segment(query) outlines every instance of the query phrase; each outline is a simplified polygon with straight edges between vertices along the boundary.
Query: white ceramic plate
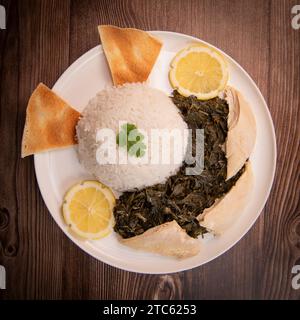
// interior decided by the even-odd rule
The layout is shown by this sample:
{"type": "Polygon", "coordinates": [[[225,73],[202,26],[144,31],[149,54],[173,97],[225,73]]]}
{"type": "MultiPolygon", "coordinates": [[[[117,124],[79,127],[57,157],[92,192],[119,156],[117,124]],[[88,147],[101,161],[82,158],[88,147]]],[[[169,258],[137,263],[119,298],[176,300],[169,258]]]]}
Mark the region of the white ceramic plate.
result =
{"type": "MultiPolygon", "coordinates": [[[[113,266],[130,271],[145,273],[170,273],[190,269],[201,265],[217,257],[229,249],[243,237],[257,219],[267,200],[273,180],[276,161],[276,140],[272,120],[265,101],[257,86],[243,68],[230,57],[223,53],[228,57],[230,78],[229,83],[241,91],[250,103],[256,118],[257,128],[257,138],[255,148],[251,156],[251,160],[256,181],[252,198],[236,223],[221,236],[207,240],[198,239],[203,242],[202,251],[196,256],[183,260],[166,257],[134,250],[122,245],[118,242],[115,232],[103,239],[95,241],[84,241],[76,238],[68,232],[61,214],[61,206],[65,192],[74,184],[83,179],[92,178],[78,162],[75,147],[35,155],[35,167],[38,183],[44,200],[53,218],[66,235],[82,249],[93,257],[113,266]]],[[[86,53],[73,63],[57,81],[53,90],[81,112],[89,101],[99,90],[112,83],[106,60],[101,46],[97,46],[86,53]]],[[[163,41],[163,47],[150,77],[149,84],[170,94],[172,90],[168,81],[168,69],[170,61],[178,51],[191,42],[200,40],[186,35],[169,32],[155,31],[151,32],[163,41]]]]}

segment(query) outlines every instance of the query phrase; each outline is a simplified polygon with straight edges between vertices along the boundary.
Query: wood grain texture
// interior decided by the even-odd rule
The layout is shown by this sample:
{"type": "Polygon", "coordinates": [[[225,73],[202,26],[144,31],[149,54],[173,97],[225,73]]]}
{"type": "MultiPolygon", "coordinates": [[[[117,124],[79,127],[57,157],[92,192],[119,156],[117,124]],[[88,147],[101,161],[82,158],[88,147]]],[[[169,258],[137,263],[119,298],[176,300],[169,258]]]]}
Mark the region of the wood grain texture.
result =
{"type": "Polygon", "coordinates": [[[300,30],[293,30],[291,26],[291,8],[298,2],[293,0],[270,1],[258,0],[214,1],[180,0],[136,0],[130,1],[102,0],[32,0],[28,1],[0,0],[7,13],[7,30],[0,30],[0,132],[2,147],[0,158],[0,263],[7,269],[7,291],[0,290],[0,298],[7,299],[216,299],[300,299],[300,290],[293,290],[291,286],[293,264],[300,264],[299,145],[300,65],[300,30]],[[245,237],[229,251],[217,259],[199,268],[171,275],[147,275],[125,272],[109,266],[90,257],[73,244],[60,230],[49,214],[38,190],[32,158],[20,159],[21,140],[27,102],[32,91],[40,80],[51,87],[64,70],[82,54],[100,42],[96,27],[99,24],[113,24],[123,27],[134,27],[146,30],[169,30],[196,36],[217,46],[237,60],[251,75],[267,100],[273,119],[277,136],[278,160],[275,180],[269,200],[259,219],[245,237]]]}

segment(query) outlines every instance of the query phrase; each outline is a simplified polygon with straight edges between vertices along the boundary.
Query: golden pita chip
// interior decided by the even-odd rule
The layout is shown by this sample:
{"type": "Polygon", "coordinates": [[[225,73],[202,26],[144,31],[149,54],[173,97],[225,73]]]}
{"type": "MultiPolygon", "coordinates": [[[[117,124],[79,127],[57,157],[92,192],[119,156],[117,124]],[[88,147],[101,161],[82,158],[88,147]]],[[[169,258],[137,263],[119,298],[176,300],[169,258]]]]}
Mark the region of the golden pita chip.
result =
{"type": "Polygon", "coordinates": [[[51,90],[43,84],[41,82],[31,96],[27,107],[26,116],[26,120],[23,134],[22,145],[22,158],[35,153],[70,146],[76,144],[75,133],[75,128],[80,115],[81,114],[71,107],[51,90]]]}
{"type": "Polygon", "coordinates": [[[107,25],[101,25],[98,28],[102,44],[110,69],[114,85],[121,85],[125,83],[143,82],[147,80],[158,56],[162,47],[162,43],[157,39],[145,31],[131,28],[123,28],[107,25]]]}

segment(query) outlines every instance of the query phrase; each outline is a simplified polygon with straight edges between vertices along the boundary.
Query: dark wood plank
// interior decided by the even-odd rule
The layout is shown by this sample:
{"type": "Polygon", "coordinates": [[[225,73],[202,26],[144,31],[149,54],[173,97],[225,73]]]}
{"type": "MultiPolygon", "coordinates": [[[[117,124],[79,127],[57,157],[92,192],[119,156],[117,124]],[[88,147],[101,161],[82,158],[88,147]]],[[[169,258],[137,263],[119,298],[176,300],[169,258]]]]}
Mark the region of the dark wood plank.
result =
{"type": "Polygon", "coordinates": [[[143,1],[131,0],[75,0],[19,1],[7,0],[0,3],[5,5],[8,16],[8,30],[0,30],[1,57],[0,62],[0,128],[3,152],[0,157],[0,183],[2,187],[0,193],[0,264],[6,266],[8,289],[0,292],[0,297],[14,299],[26,298],[105,299],[249,299],[253,298],[266,299],[300,299],[300,292],[291,288],[291,267],[300,262],[299,154],[300,51],[300,32],[291,28],[291,9],[296,0],[275,1],[245,0],[241,1],[153,0],[143,1]],[[268,202],[260,218],[246,236],[232,249],[214,261],[193,270],[169,275],[144,275],[122,271],[91,258],[71,242],[56,225],[47,210],[38,189],[32,159],[20,160],[20,147],[27,101],[32,91],[40,80],[51,87],[63,71],[82,54],[100,42],[96,27],[99,24],[113,24],[123,27],[134,27],[146,30],[169,30],[193,35],[214,44],[232,56],[247,70],[256,82],[267,100],[276,128],[278,147],[278,164],[275,182],[268,202]]]}
{"type": "MultiPolygon", "coordinates": [[[[2,145],[5,152],[1,155],[0,162],[0,174],[2,187],[0,194],[1,199],[0,216],[0,247],[2,260],[10,260],[17,256],[19,249],[18,215],[18,211],[16,198],[17,198],[15,182],[15,175],[17,164],[18,155],[15,146],[17,143],[17,134],[16,130],[10,130],[16,126],[18,115],[18,63],[13,63],[18,60],[19,53],[18,42],[14,40],[18,37],[18,26],[14,25],[10,27],[10,32],[4,30],[1,39],[2,48],[8,48],[8,50],[1,50],[2,54],[1,64],[1,76],[8,80],[1,83],[1,105],[12,107],[10,109],[0,107],[0,117],[1,125],[0,130],[3,141],[2,145]],[[9,109],[10,118],[5,117],[9,109]],[[11,94],[4,94],[10,92],[11,94]]],[[[6,13],[9,18],[16,19],[18,12],[9,2],[5,2],[6,13]]]]}
{"type": "Polygon", "coordinates": [[[39,1],[9,1],[9,8],[7,37],[2,57],[1,88],[1,137],[3,137],[5,151],[1,156],[1,184],[6,187],[1,189],[1,207],[8,210],[11,219],[7,230],[14,230],[14,235],[7,233],[10,237],[6,241],[2,240],[5,235],[5,229],[1,234],[1,243],[4,248],[0,263],[7,268],[7,289],[4,295],[10,298],[59,298],[61,294],[62,242],[63,236],[50,216],[41,197],[36,183],[32,158],[20,160],[20,149],[27,102],[33,90],[40,81],[51,86],[68,65],[69,35],[69,5],[68,1],[39,1]],[[16,246],[16,254],[8,255],[10,246],[16,246]]]}
{"type": "Polygon", "coordinates": [[[271,1],[270,23],[271,27],[270,32],[269,81],[269,91],[268,100],[277,133],[278,155],[278,163],[275,182],[271,196],[266,207],[267,214],[265,215],[263,244],[264,252],[264,262],[262,288],[262,298],[278,298],[282,299],[287,297],[300,299],[300,292],[295,290],[291,289],[291,269],[296,263],[300,264],[300,234],[299,230],[300,220],[299,193],[300,188],[299,171],[299,141],[300,135],[299,126],[300,114],[299,110],[300,94],[300,32],[291,28],[291,4],[296,4],[296,1],[271,1]]]}

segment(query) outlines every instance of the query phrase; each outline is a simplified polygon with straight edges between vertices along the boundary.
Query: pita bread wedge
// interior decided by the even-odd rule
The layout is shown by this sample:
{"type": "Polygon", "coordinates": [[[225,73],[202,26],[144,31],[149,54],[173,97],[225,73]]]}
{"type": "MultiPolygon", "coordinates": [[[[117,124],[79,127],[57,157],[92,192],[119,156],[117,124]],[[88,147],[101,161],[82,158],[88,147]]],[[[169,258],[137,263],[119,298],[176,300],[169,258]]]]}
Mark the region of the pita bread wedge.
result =
{"type": "Polygon", "coordinates": [[[200,225],[206,228],[216,234],[220,234],[222,233],[231,226],[232,226],[241,214],[251,196],[251,192],[253,187],[254,180],[250,162],[247,162],[245,171],[232,188],[224,197],[216,201],[214,205],[209,208],[204,210],[202,214],[198,216],[198,220],[200,221],[200,225]]]}
{"type": "Polygon", "coordinates": [[[121,85],[125,83],[139,82],[143,82],[147,80],[163,44],[157,39],[145,31],[131,28],[121,28],[109,25],[100,25],[98,28],[102,44],[110,69],[114,85],[121,85]]]}
{"type": "Polygon", "coordinates": [[[231,87],[227,87],[225,90],[225,98],[227,101],[229,106],[228,125],[228,134],[225,146],[227,161],[227,179],[228,179],[235,175],[241,168],[249,157],[255,145],[256,133],[256,126],[255,119],[250,107],[243,97],[240,92],[231,87]]]}
{"type": "Polygon", "coordinates": [[[75,129],[80,113],[72,108],[51,90],[43,84],[41,82],[31,96],[27,107],[25,124],[22,141],[22,158],[40,152],[60,148],[67,147],[76,144],[75,135],[75,129]]]}
{"type": "Polygon", "coordinates": [[[197,240],[189,236],[178,224],[175,220],[152,228],[143,233],[143,234],[126,239],[122,239],[120,240],[123,244],[133,248],[163,255],[176,257],[177,258],[187,258],[195,255],[199,252],[200,248],[200,242],[197,240]]]}

